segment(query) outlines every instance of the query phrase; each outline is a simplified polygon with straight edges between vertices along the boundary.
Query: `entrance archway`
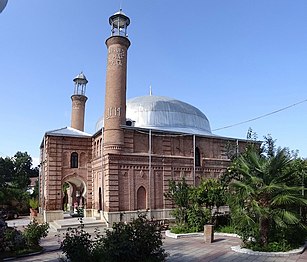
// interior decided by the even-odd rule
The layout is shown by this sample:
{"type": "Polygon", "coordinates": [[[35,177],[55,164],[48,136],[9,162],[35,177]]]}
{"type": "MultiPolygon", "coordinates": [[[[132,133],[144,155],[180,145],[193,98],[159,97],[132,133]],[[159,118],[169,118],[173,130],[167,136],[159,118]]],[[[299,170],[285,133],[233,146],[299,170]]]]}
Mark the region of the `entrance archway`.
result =
{"type": "Polygon", "coordinates": [[[63,200],[62,198],[63,204],[63,211],[66,211],[71,213],[76,212],[77,207],[78,208],[83,208],[86,204],[86,198],[85,200],[86,192],[86,186],[84,182],[84,181],[77,177],[71,177],[69,178],[64,180],[62,185],[63,195],[63,200]]]}

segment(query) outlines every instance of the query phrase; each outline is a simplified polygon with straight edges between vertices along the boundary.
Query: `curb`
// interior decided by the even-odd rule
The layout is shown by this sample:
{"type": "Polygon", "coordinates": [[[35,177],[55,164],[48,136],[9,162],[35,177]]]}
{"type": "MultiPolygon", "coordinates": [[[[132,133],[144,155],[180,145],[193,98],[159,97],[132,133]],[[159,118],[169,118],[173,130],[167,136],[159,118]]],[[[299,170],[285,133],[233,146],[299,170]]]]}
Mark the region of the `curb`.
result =
{"type": "Polygon", "coordinates": [[[249,249],[243,248],[242,248],[239,246],[234,246],[230,249],[238,253],[242,253],[251,255],[264,256],[270,257],[285,256],[289,256],[301,254],[303,253],[306,247],[306,243],[305,245],[297,249],[292,250],[285,252],[271,252],[253,251],[249,249]]]}
{"type": "Polygon", "coordinates": [[[10,261],[21,258],[25,257],[29,257],[39,255],[45,253],[49,253],[57,251],[61,250],[60,249],[60,247],[52,249],[46,249],[44,248],[40,251],[26,254],[12,257],[4,258],[3,257],[3,261],[10,261]]]}
{"type": "Polygon", "coordinates": [[[241,237],[237,234],[231,233],[227,233],[218,232],[214,233],[214,236],[221,236],[232,237],[239,238],[241,237]]]}
{"type": "MultiPolygon", "coordinates": [[[[192,233],[180,234],[176,234],[169,231],[171,230],[166,230],[165,232],[165,236],[172,238],[178,239],[182,238],[199,237],[204,237],[204,233],[192,233]]],[[[240,236],[236,234],[224,233],[214,233],[214,236],[220,236],[233,237],[240,238],[240,236]]]]}
{"type": "Polygon", "coordinates": [[[165,236],[176,239],[183,238],[199,237],[203,237],[205,235],[202,233],[193,233],[179,234],[171,233],[170,230],[166,230],[165,232],[165,236]]]}
{"type": "Polygon", "coordinates": [[[45,250],[41,250],[41,251],[30,253],[22,255],[12,257],[4,258],[3,257],[3,261],[10,261],[21,258],[26,257],[34,256],[39,255],[45,252],[43,251],[45,250]]]}

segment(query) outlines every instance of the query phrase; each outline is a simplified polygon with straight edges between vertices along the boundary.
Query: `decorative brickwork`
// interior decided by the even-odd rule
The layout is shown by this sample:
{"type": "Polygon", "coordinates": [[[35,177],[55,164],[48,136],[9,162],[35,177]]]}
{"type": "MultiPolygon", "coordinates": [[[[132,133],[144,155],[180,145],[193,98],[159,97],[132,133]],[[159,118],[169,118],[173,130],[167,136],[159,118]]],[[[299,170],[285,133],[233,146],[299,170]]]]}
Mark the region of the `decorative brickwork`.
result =
{"type": "Polygon", "coordinates": [[[122,218],[128,221],[137,214],[138,209],[149,209],[149,215],[158,219],[169,218],[171,209],[173,205],[170,201],[165,199],[164,194],[168,189],[170,180],[180,180],[184,177],[189,185],[198,185],[202,179],[213,177],[219,178],[225,171],[230,162],[229,158],[245,148],[247,142],[208,135],[196,135],[153,130],[126,125],[126,88],[127,66],[127,52],[130,43],[125,33],[130,20],[120,12],[120,18],[126,19],[123,24],[124,28],[119,28],[119,23],[112,24],[112,36],[106,40],[108,53],[106,83],[104,121],[104,128],[98,131],[92,136],[82,132],[84,128],[84,119],[86,98],[84,94],[87,80],[82,72],[74,79],[75,85],[75,92],[72,97],[72,117],[71,124],[74,129],[66,128],[61,131],[57,130],[45,134],[41,147],[40,190],[40,206],[44,214],[45,220],[49,221],[63,217],[63,210],[75,211],[76,206],[86,208],[86,213],[106,219],[109,224],[122,218]],[[65,194],[63,190],[64,184],[66,188],[65,194]]]}
{"type": "Polygon", "coordinates": [[[81,131],[84,131],[84,126],[85,108],[85,104],[87,100],[87,97],[83,95],[73,95],[72,97],[71,95],[72,103],[72,108],[71,123],[71,127],[81,131]]]}

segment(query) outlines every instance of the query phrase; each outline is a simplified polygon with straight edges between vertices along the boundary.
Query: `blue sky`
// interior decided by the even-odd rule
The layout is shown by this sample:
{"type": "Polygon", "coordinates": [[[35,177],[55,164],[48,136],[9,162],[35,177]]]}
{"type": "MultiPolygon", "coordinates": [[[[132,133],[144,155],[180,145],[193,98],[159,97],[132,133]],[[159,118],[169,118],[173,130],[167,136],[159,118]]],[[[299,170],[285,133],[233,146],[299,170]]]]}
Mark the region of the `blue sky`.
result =
{"type": "MultiPolygon", "coordinates": [[[[12,156],[18,151],[27,151],[34,159],[39,157],[39,146],[45,132],[70,125],[71,103],[70,97],[73,92],[73,78],[82,70],[88,78],[85,132],[94,133],[96,121],[103,114],[104,102],[106,59],[105,39],[110,36],[109,16],[118,11],[120,5],[132,21],[128,29],[131,45],[128,58],[127,98],[149,94],[149,85],[152,85],[153,94],[172,97],[189,103],[200,109],[209,118],[212,130],[253,118],[279,109],[303,100],[307,98],[307,0],[192,0],[188,1],[162,0],[92,0],[88,1],[82,0],[37,0],[17,1],[9,0],[5,9],[0,15],[0,105],[1,119],[0,156],[12,156]]],[[[300,150],[300,156],[307,157],[306,122],[307,103],[303,103],[289,109],[262,119],[227,129],[216,131],[217,135],[241,138],[245,138],[249,126],[255,131],[260,139],[269,133],[276,139],[279,146],[300,150]]]]}

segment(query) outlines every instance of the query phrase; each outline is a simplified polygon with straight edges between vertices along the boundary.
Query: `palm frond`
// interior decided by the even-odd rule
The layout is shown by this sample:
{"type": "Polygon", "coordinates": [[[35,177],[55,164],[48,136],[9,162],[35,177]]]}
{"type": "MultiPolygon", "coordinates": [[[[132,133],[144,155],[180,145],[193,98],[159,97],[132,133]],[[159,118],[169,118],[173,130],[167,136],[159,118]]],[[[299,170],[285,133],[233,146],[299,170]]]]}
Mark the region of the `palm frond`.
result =
{"type": "Polygon", "coordinates": [[[274,206],[289,206],[293,205],[300,206],[307,206],[307,199],[306,199],[301,196],[292,194],[288,194],[282,193],[284,194],[279,194],[274,197],[271,202],[271,205],[274,206]]]}
{"type": "Polygon", "coordinates": [[[276,210],[273,214],[273,219],[278,226],[282,226],[283,227],[286,225],[295,225],[300,223],[300,219],[297,216],[297,214],[287,210],[281,209],[280,210],[276,210]]]}
{"type": "Polygon", "coordinates": [[[230,189],[235,191],[236,193],[240,193],[241,196],[249,195],[254,194],[254,188],[250,185],[246,183],[239,181],[232,181],[230,184],[230,189]]]}

